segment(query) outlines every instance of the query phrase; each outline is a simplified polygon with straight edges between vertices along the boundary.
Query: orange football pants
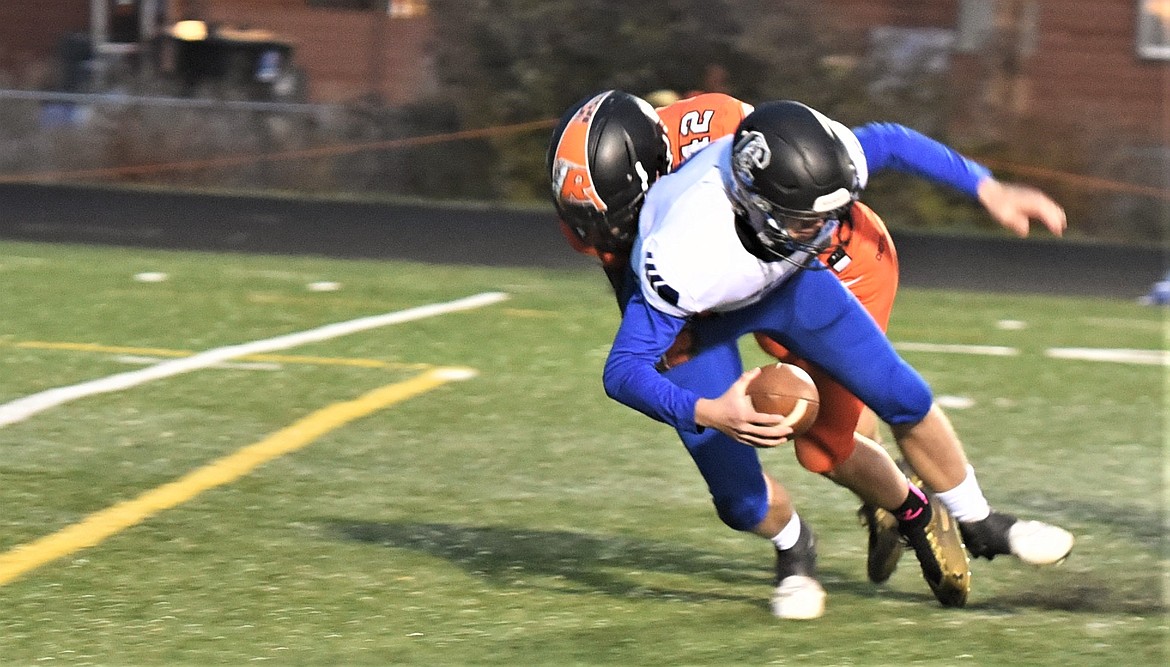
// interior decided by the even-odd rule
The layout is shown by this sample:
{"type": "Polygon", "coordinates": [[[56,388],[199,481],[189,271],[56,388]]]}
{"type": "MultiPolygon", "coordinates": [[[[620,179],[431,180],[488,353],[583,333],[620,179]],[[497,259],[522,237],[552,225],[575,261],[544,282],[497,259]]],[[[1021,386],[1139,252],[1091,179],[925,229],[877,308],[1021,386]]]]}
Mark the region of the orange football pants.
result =
{"type": "MultiPolygon", "coordinates": [[[[832,245],[819,257],[857,298],[884,332],[887,328],[898,286],[898,265],[896,251],[886,226],[877,214],[861,203],[855,203],[851,212],[851,224],[844,222],[839,226],[832,245]]],[[[827,473],[851,456],[854,448],[854,433],[863,408],[861,401],[817,367],[793,355],[782,345],[762,334],[755,334],[757,342],[764,351],[784,362],[796,364],[809,372],[818,387],[820,403],[817,420],[807,433],[795,440],[796,455],[802,466],[815,473],[827,473]]]]}

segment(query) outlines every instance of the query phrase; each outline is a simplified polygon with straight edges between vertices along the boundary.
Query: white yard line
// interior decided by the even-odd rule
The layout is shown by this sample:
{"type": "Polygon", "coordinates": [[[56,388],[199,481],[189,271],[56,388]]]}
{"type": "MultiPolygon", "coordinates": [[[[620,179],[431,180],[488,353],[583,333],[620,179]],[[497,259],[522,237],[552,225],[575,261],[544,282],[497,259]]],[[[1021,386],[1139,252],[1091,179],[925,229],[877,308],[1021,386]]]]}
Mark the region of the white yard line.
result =
{"type": "MultiPolygon", "coordinates": [[[[1049,358],[1069,360],[1170,366],[1170,351],[1114,348],[1048,348],[1044,354],[1049,358]]],[[[914,352],[967,354],[993,356],[1018,356],[1021,352],[1013,347],[905,342],[893,343],[896,350],[914,352]]]]}
{"type": "Polygon", "coordinates": [[[434,304],[331,324],[296,333],[208,350],[189,357],[165,361],[146,368],[117,374],[77,384],[53,388],[0,405],[0,428],[22,421],[36,414],[71,401],[101,393],[109,393],[131,388],[152,381],[210,367],[225,361],[249,355],[284,350],[309,343],[318,342],[362,331],[490,305],[505,300],[508,294],[497,292],[487,292],[449,302],[434,304]]]}
{"type": "Polygon", "coordinates": [[[1162,350],[1118,349],[1100,348],[1049,348],[1045,354],[1051,358],[1074,360],[1170,366],[1170,352],[1162,350]]]}
{"type": "Polygon", "coordinates": [[[894,347],[899,350],[915,352],[944,353],[951,353],[996,356],[1015,356],[1019,355],[1019,350],[1011,347],[978,345],[949,344],[904,342],[894,343],[894,347]]]}

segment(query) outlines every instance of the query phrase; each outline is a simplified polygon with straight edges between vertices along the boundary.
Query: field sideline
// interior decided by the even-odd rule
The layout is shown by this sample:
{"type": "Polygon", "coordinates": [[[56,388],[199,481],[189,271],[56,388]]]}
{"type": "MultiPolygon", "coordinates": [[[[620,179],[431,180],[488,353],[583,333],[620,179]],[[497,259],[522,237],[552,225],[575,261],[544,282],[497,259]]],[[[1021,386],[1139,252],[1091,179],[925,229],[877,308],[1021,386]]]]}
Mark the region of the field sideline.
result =
{"type": "MultiPolygon", "coordinates": [[[[0,184],[0,239],[81,243],[115,246],[413,261],[441,264],[567,269],[591,267],[591,260],[571,251],[558,231],[551,205],[523,208],[479,205],[368,201],[339,198],[303,198],[70,185],[0,184]]],[[[900,229],[891,229],[899,251],[903,286],[1015,293],[1039,293],[1133,299],[1145,294],[1170,268],[1162,239],[1149,239],[1145,245],[1110,245],[1053,239],[1042,233],[1024,240],[993,236],[959,236],[900,229]]]]}
{"type": "Polygon", "coordinates": [[[993,502],[1004,509],[1061,523],[1078,535],[1078,548],[1063,566],[1041,571],[1003,560],[973,563],[975,589],[964,611],[938,608],[908,560],[885,587],[864,579],[864,540],[850,495],[800,470],[785,452],[765,452],[766,464],[792,487],[800,508],[818,529],[829,611],[819,622],[785,625],[767,615],[769,555],[758,540],[731,533],[716,522],[697,476],[670,431],[604,398],[598,373],[617,318],[603,281],[588,268],[492,267],[0,242],[0,272],[8,285],[0,344],[0,406],[51,390],[196,357],[207,352],[487,292],[507,293],[507,301],[231,359],[119,391],[78,397],[2,427],[0,559],[121,503],[129,504],[265,441],[288,446],[231,477],[128,524],[99,542],[28,569],[0,584],[0,655],[13,664],[233,664],[256,660],[309,664],[794,664],[1161,665],[1167,659],[1165,505],[1163,449],[1164,313],[1120,299],[906,289],[896,309],[890,336],[947,401],[993,502]],[[473,368],[476,376],[338,416],[331,409],[439,368],[473,368]],[[1088,359],[1086,350],[1126,350],[1125,362],[1088,359]],[[295,442],[286,435],[323,418],[295,442]]]}

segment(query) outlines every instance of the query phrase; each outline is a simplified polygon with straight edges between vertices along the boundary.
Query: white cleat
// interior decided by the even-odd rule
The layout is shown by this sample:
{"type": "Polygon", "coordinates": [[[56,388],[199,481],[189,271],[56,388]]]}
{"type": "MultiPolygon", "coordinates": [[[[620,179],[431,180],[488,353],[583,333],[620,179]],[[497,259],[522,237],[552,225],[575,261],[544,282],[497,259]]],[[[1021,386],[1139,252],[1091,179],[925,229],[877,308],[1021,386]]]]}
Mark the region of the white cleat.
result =
{"type": "Polygon", "coordinates": [[[1012,554],[1024,562],[1033,565],[1049,565],[1063,561],[1071,551],[1075,541],[1072,534],[1060,527],[1033,520],[1018,520],[1009,528],[1008,537],[1012,554]]]}
{"type": "Polygon", "coordinates": [[[1010,554],[1031,565],[1049,565],[1061,562],[1071,551],[1074,541],[1072,534],[1060,527],[1034,520],[1020,520],[1012,515],[993,510],[984,520],[960,523],[959,527],[965,544],[972,557],[992,559],[997,555],[1010,554]]]}
{"type": "Polygon", "coordinates": [[[826,594],[824,590],[817,580],[811,577],[803,575],[793,575],[786,578],[776,587],[771,601],[772,613],[778,618],[794,620],[806,620],[818,618],[824,613],[826,594]]]}

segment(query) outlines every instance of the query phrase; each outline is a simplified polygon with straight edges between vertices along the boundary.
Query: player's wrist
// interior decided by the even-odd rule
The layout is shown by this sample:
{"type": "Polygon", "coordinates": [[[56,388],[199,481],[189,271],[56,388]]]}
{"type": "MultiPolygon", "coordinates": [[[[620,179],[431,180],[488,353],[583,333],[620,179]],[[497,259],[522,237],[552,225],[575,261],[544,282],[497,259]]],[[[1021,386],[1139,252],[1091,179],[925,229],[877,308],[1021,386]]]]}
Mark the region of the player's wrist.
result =
{"type": "Polygon", "coordinates": [[[979,181],[976,191],[978,200],[984,207],[989,209],[1002,197],[1004,190],[1004,184],[990,175],[979,181]]]}
{"type": "Polygon", "coordinates": [[[715,406],[715,400],[706,398],[699,398],[695,403],[693,414],[695,426],[700,429],[710,427],[715,427],[717,422],[714,416],[715,406]]]}

